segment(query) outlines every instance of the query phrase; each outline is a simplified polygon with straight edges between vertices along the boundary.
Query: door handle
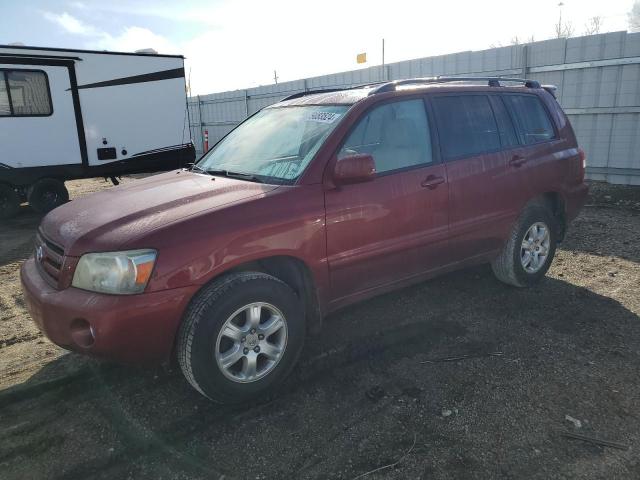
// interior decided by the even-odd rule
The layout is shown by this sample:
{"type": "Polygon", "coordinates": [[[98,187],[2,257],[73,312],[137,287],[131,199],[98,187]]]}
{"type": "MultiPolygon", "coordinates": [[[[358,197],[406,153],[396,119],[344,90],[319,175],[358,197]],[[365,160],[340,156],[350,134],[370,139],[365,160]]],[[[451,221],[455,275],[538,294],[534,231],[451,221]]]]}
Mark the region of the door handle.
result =
{"type": "Polygon", "coordinates": [[[518,168],[527,162],[526,158],[519,155],[514,155],[509,162],[509,165],[518,168]]]}
{"type": "Polygon", "coordinates": [[[422,187],[425,187],[430,189],[434,189],[439,185],[445,182],[445,179],[442,177],[434,175],[429,175],[421,184],[422,187]]]}

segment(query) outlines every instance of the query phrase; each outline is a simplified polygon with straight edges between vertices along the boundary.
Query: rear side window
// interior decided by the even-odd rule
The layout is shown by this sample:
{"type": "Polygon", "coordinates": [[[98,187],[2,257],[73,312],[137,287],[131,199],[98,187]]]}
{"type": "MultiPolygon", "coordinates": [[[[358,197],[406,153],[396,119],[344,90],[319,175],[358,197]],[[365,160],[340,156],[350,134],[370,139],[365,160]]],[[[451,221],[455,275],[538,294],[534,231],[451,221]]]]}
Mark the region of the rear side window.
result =
{"type": "Polygon", "coordinates": [[[499,131],[502,147],[507,148],[519,145],[518,136],[510,116],[504,104],[500,98],[496,96],[491,96],[491,103],[499,129],[499,131]]]}
{"type": "Polygon", "coordinates": [[[5,70],[0,72],[0,116],[44,116],[52,114],[52,107],[47,77],[45,73],[41,71],[5,70]]]}
{"type": "Polygon", "coordinates": [[[376,107],[359,120],[358,124],[348,137],[338,154],[338,159],[349,155],[363,153],[372,155],[376,165],[377,172],[382,173],[432,162],[432,150],[429,126],[424,103],[422,99],[390,103],[376,107]]]}
{"type": "Polygon", "coordinates": [[[433,97],[432,101],[436,118],[443,156],[448,160],[480,154],[501,149],[500,138],[496,121],[487,96],[481,95],[462,95],[460,96],[451,96],[433,97]]]}
{"type": "Polygon", "coordinates": [[[504,102],[516,123],[517,123],[522,143],[527,144],[533,144],[553,139],[555,135],[552,123],[540,99],[534,95],[503,95],[504,102]]]}

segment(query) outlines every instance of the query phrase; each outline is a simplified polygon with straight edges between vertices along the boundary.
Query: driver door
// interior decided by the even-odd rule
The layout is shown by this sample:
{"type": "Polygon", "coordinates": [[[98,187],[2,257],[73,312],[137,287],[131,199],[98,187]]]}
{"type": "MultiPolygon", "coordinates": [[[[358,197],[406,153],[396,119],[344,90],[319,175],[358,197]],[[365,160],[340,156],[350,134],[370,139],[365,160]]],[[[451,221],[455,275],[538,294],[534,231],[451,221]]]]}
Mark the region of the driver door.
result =
{"type": "Polygon", "coordinates": [[[376,176],[372,181],[333,188],[325,192],[328,263],[330,272],[332,303],[340,303],[352,296],[387,287],[437,268],[447,262],[448,212],[448,186],[444,166],[437,162],[432,152],[431,132],[423,98],[388,103],[375,107],[363,116],[349,135],[338,153],[338,158],[358,153],[372,154],[376,165],[376,176]]]}

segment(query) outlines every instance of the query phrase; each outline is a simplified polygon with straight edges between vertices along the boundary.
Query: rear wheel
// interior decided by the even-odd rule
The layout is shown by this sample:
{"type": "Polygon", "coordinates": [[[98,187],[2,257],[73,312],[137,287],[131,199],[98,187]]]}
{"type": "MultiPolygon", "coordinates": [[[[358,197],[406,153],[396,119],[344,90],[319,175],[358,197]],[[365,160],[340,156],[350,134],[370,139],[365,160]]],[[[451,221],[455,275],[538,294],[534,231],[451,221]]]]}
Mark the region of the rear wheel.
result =
{"type": "Polygon", "coordinates": [[[59,180],[50,178],[45,178],[39,180],[32,185],[29,189],[27,197],[29,203],[32,209],[39,213],[47,213],[57,207],[69,201],[69,194],[63,182],[59,180]]]}
{"type": "Polygon", "coordinates": [[[0,219],[7,219],[13,217],[18,213],[20,205],[20,196],[11,185],[5,184],[0,184],[0,219]]]}
{"type": "Polygon", "coordinates": [[[555,254],[557,238],[557,224],[553,215],[546,207],[536,204],[530,204],[525,208],[514,226],[510,236],[501,253],[492,263],[492,269],[497,278],[505,283],[519,287],[525,287],[533,285],[542,279],[548,270],[555,254]]]}
{"type": "Polygon", "coordinates": [[[202,394],[219,403],[235,403],[258,399],[271,395],[292,369],[300,353],[305,337],[304,308],[293,290],[277,278],[259,272],[242,272],[224,277],[203,289],[196,297],[187,311],[178,336],[177,347],[178,360],[183,373],[190,384],[202,394]]]}

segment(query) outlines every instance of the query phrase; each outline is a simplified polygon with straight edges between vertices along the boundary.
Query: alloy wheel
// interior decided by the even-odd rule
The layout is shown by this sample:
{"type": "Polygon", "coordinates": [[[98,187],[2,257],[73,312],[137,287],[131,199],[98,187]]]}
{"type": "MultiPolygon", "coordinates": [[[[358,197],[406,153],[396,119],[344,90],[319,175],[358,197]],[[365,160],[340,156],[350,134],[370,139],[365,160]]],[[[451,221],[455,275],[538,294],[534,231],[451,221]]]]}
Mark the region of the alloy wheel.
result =
{"type": "Polygon", "coordinates": [[[532,274],[538,272],[543,266],[548,258],[550,247],[550,235],[549,228],[544,222],[535,222],[526,232],[522,241],[521,248],[521,263],[526,272],[532,274]]]}
{"type": "Polygon", "coordinates": [[[234,382],[247,383],[256,381],[264,377],[274,369],[281,359],[285,351],[287,340],[287,322],[281,311],[271,304],[260,302],[256,302],[244,306],[236,311],[225,321],[218,335],[215,347],[215,358],[218,366],[223,375],[234,382]]]}

